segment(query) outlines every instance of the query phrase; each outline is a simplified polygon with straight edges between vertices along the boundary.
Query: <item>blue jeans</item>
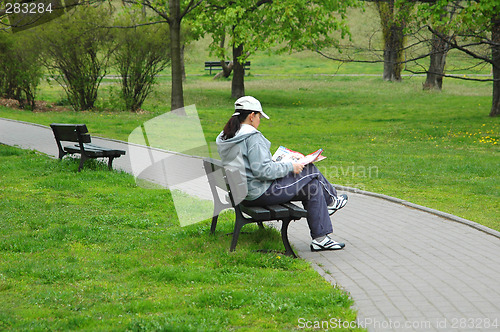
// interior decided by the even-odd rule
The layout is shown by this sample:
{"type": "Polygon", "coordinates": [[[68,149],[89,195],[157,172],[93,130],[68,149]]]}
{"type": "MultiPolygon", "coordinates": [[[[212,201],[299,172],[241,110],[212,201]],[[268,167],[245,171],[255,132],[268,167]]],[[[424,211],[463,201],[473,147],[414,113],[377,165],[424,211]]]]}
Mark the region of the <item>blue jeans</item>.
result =
{"type": "Polygon", "coordinates": [[[309,164],[304,167],[303,171],[299,174],[290,173],[285,177],[274,180],[270,187],[260,197],[253,201],[245,200],[241,203],[247,206],[262,206],[280,204],[292,201],[301,201],[307,211],[307,220],[310,230],[310,234],[313,239],[324,236],[333,232],[333,229],[327,207],[337,196],[336,190],[313,164],[309,164]]]}

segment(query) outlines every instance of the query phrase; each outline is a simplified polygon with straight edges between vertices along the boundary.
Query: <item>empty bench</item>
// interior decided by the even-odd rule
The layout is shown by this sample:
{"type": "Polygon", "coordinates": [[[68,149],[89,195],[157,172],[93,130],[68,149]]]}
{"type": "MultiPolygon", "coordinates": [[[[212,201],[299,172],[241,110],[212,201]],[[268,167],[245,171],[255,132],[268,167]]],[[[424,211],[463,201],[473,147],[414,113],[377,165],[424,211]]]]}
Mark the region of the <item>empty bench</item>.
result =
{"type": "MultiPolygon", "coordinates": [[[[206,61],[205,64],[205,70],[209,70],[210,74],[211,76],[212,74],[212,69],[214,68],[218,69],[222,69],[222,66],[221,61],[206,61]]],[[[250,66],[251,62],[250,61],[246,61],[243,65],[244,66],[244,70],[250,70],[250,66]]],[[[228,61],[225,61],[225,62],[227,66],[230,62],[228,61]]]]}
{"type": "Polygon", "coordinates": [[[233,168],[223,166],[221,161],[210,158],[205,158],[203,162],[213,197],[214,201],[214,210],[211,227],[211,234],[215,232],[218,216],[223,210],[233,207],[236,215],[234,230],[230,248],[230,252],[235,250],[240,232],[243,226],[250,223],[258,223],[259,227],[263,228],[263,221],[282,220],[281,235],[283,244],[285,248],[285,255],[290,256],[297,257],[290,245],[288,238],[288,227],[291,221],[300,219],[307,216],[307,211],[300,207],[290,202],[284,204],[259,207],[247,207],[240,203],[246,195],[246,181],[243,180],[238,170],[233,168]]]}
{"type": "Polygon", "coordinates": [[[50,125],[52,129],[57,145],[59,152],[59,159],[61,159],[67,154],[80,154],[80,164],[78,170],[79,173],[83,167],[85,161],[92,158],[109,158],[108,163],[108,167],[111,171],[113,159],[125,155],[126,151],[98,146],[91,143],[91,137],[85,124],[62,124],[54,123],[50,125]]]}

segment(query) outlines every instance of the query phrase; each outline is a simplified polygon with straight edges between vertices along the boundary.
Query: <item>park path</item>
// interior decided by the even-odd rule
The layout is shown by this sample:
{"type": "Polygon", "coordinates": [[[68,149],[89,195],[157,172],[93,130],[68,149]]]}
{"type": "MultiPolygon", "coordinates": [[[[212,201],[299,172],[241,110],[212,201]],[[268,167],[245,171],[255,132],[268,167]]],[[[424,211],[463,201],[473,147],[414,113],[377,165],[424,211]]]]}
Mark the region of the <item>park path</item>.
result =
{"type": "MultiPolygon", "coordinates": [[[[309,262],[327,280],[350,293],[358,310],[358,324],[370,331],[500,331],[500,233],[466,220],[386,196],[340,188],[349,192],[349,203],[345,208],[334,215],[335,239],[346,243],[346,248],[340,251],[313,253],[309,250],[309,232],[305,220],[292,223],[289,230],[290,240],[298,255],[309,262]]],[[[57,149],[50,127],[0,118],[0,143],[39,151],[51,156],[57,156],[57,149]]],[[[338,326],[348,326],[348,322],[340,322],[330,318],[318,321],[316,315],[297,317],[297,327],[317,327],[333,329],[338,326]]],[[[95,137],[92,142],[99,145],[129,150],[127,142],[105,139],[95,137]]],[[[131,172],[129,153],[125,157],[117,158],[114,163],[115,168],[131,172]]],[[[179,160],[195,165],[201,165],[200,159],[178,156],[179,160]]],[[[162,175],[146,174],[147,179],[161,183],[162,175]]],[[[205,186],[203,178],[193,180],[193,186],[205,186]]]]}

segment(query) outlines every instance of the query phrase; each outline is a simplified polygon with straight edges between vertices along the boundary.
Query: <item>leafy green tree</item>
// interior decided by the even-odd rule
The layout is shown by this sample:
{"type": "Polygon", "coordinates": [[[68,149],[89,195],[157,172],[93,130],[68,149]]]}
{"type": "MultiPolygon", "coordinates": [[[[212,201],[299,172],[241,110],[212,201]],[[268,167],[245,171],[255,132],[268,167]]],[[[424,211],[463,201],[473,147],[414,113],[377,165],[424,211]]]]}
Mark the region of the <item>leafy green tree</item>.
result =
{"type": "Polygon", "coordinates": [[[39,56],[37,49],[37,45],[33,31],[26,31],[15,35],[6,33],[0,33],[0,95],[17,100],[21,108],[28,106],[31,110],[35,110],[36,89],[43,75],[43,71],[39,56]]]}
{"type": "MultiPolygon", "coordinates": [[[[164,24],[129,28],[117,30],[115,40],[118,46],[113,56],[114,64],[118,71],[121,77],[122,87],[122,95],[124,99],[126,109],[134,112],[140,109],[144,101],[150,92],[156,79],[156,75],[168,66],[170,62],[170,50],[168,26],[164,24]]],[[[118,23],[124,26],[135,26],[138,18],[133,16],[118,23]]]]}
{"type": "Polygon", "coordinates": [[[237,98],[245,94],[244,83],[244,68],[243,64],[247,58],[258,50],[272,50],[278,52],[297,50],[312,49],[329,45],[337,45],[338,40],[330,33],[334,31],[340,31],[343,38],[348,32],[345,22],[347,8],[355,4],[356,0],[339,1],[325,0],[283,0],[279,1],[269,0],[206,0],[203,13],[198,18],[197,22],[203,30],[212,35],[213,39],[211,46],[212,51],[219,55],[223,53],[221,46],[227,35],[232,49],[233,70],[232,87],[232,97],[237,98]]]}
{"type": "Polygon", "coordinates": [[[434,0],[420,5],[418,15],[423,20],[437,22],[441,22],[439,30],[429,24],[428,29],[438,37],[448,42],[451,48],[456,49],[466,54],[479,61],[492,65],[493,81],[493,88],[492,105],[490,113],[491,117],[500,115],[500,2],[497,0],[486,1],[482,0],[434,0]],[[451,5],[456,9],[455,15],[451,18],[446,15],[447,10],[451,5]],[[452,33],[456,37],[450,40],[449,36],[452,33]],[[446,21],[442,21],[444,17],[446,21]]]}
{"type": "Polygon", "coordinates": [[[74,10],[49,23],[40,26],[40,38],[43,54],[44,64],[49,70],[52,76],[64,89],[70,103],[75,110],[85,110],[92,109],[96,100],[99,86],[106,73],[109,60],[113,50],[113,38],[109,29],[100,28],[100,26],[110,25],[111,11],[110,7],[104,6],[79,6],[74,10]]]}

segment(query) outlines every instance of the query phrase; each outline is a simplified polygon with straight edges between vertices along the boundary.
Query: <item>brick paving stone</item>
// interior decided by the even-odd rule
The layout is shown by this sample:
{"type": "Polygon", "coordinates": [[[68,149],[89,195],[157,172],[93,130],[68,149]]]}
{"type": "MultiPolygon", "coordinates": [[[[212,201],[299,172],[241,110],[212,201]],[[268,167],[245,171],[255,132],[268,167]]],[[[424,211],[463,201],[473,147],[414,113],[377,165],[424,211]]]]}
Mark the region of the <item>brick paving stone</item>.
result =
{"type": "MultiPolygon", "coordinates": [[[[495,289],[500,289],[500,283],[495,277],[500,266],[500,259],[491,253],[500,252],[500,242],[498,238],[472,228],[468,226],[398,204],[380,199],[349,193],[350,201],[346,207],[332,217],[336,232],[334,239],[348,243],[344,251],[351,251],[349,267],[344,259],[332,259],[334,265],[330,271],[332,277],[336,280],[338,270],[343,271],[342,280],[349,276],[356,282],[345,288],[356,302],[361,317],[376,318],[380,320],[398,317],[393,315],[396,310],[401,311],[401,318],[417,321],[434,320],[433,330],[444,331],[436,326],[436,320],[448,317],[461,317],[492,316],[500,318],[500,307],[491,303],[500,303],[495,289]],[[367,297],[375,299],[376,310],[370,307],[370,302],[364,301],[367,297]],[[474,243],[474,248],[463,247],[463,242],[474,243]],[[368,209],[374,213],[366,213],[364,209],[368,209]],[[381,295],[379,289],[386,290],[381,295]]],[[[297,237],[304,236],[306,226],[295,222],[291,231],[292,244],[297,237]]],[[[307,259],[314,261],[319,257],[315,254],[307,254],[307,259]]],[[[334,257],[342,257],[339,252],[327,252],[334,257]]],[[[371,328],[370,330],[386,331],[383,329],[371,328]]]]}
{"type": "MultiPolygon", "coordinates": [[[[458,331],[450,327],[451,320],[475,318],[480,319],[500,320],[500,238],[462,223],[396,202],[358,193],[348,193],[349,201],[346,207],[332,216],[335,231],[334,240],[346,242],[346,249],[339,251],[312,253],[309,248],[310,238],[305,219],[290,224],[289,233],[290,241],[299,256],[308,261],[325,279],[349,292],[358,310],[358,319],[371,322],[367,327],[369,331],[458,331]],[[391,322],[412,323],[431,324],[422,328],[396,328],[387,325],[391,322]]],[[[53,156],[58,153],[52,133],[48,127],[0,119],[0,143],[19,146],[26,149],[34,149],[53,156]]],[[[171,159],[170,163],[189,167],[200,176],[183,178],[183,173],[166,174],[179,183],[186,183],[193,188],[190,194],[206,199],[211,198],[198,160],[184,156],[171,159]]],[[[143,174],[145,178],[163,185],[167,182],[163,169],[151,169],[143,174]]],[[[96,144],[130,150],[126,142],[94,138],[96,144]]],[[[124,157],[116,159],[113,166],[128,172],[133,172],[128,152],[124,157]]],[[[471,329],[463,328],[457,330],[472,331],[494,331],[484,327],[471,329]]]]}

